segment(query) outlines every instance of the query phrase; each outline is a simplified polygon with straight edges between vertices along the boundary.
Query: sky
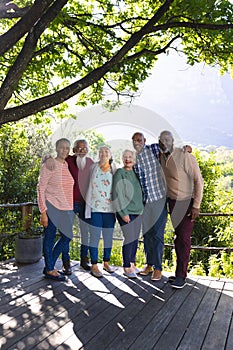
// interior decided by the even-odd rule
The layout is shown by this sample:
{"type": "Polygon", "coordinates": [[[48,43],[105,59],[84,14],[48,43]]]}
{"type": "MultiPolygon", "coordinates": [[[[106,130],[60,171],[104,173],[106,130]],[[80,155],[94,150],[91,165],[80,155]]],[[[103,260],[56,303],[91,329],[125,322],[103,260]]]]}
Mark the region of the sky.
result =
{"type": "MultiPolygon", "coordinates": [[[[177,144],[190,144],[200,148],[211,145],[222,146],[233,149],[233,81],[229,74],[221,76],[217,67],[213,68],[202,63],[191,66],[186,64],[185,58],[173,51],[168,54],[160,56],[149,77],[141,85],[140,90],[132,105],[123,105],[120,110],[110,113],[98,106],[81,109],[73,108],[72,113],[79,113],[76,121],[70,121],[67,129],[70,130],[72,123],[72,129],[82,130],[91,129],[103,134],[107,141],[116,140],[120,143],[124,140],[131,140],[132,134],[137,130],[143,131],[147,139],[148,143],[157,142],[159,133],[165,129],[171,130],[177,140],[177,144]]],[[[64,136],[64,125],[59,136],[64,136]]]]}
{"type": "Polygon", "coordinates": [[[192,143],[205,145],[210,144],[221,146],[221,145],[233,148],[233,81],[229,74],[221,76],[217,67],[213,68],[202,63],[191,66],[187,65],[184,58],[175,53],[172,53],[168,56],[161,56],[153,70],[151,77],[146,80],[140,97],[137,104],[144,106],[154,111],[164,117],[175,128],[182,138],[192,143]]]}

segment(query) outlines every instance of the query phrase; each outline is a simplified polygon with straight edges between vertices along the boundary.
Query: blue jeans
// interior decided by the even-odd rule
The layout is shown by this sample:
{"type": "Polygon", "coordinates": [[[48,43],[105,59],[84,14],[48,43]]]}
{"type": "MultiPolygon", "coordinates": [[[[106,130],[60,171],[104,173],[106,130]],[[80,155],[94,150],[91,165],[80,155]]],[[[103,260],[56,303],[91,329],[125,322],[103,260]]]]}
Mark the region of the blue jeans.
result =
{"type": "Polygon", "coordinates": [[[90,230],[89,227],[90,219],[85,219],[85,203],[77,202],[75,203],[74,204],[74,213],[77,214],[78,214],[79,222],[79,226],[81,239],[80,252],[80,257],[82,258],[88,256],[89,244],[89,234],[90,230]]]}
{"type": "Polygon", "coordinates": [[[144,241],[144,248],[146,256],[146,263],[154,267],[154,269],[162,271],[162,261],[164,246],[164,234],[167,218],[167,214],[166,197],[157,201],[146,204],[144,210],[142,217],[142,222],[144,241]]]}
{"type": "Polygon", "coordinates": [[[131,266],[130,262],[135,263],[136,259],[136,255],[138,244],[138,239],[140,234],[141,224],[141,216],[139,215],[129,215],[131,221],[128,223],[124,222],[121,217],[117,214],[117,219],[121,227],[121,228],[124,238],[122,249],[123,265],[123,267],[129,267],[131,266]]]}
{"type": "Polygon", "coordinates": [[[90,222],[90,247],[91,263],[95,265],[98,261],[98,247],[100,239],[101,233],[102,233],[104,243],[103,256],[103,261],[109,261],[111,255],[113,235],[116,218],[114,213],[110,213],[92,212],[90,222]]]}
{"type": "Polygon", "coordinates": [[[70,239],[60,232],[60,237],[54,245],[54,243],[56,236],[56,232],[57,230],[55,226],[50,219],[49,217],[48,219],[48,225],[44,230],[43,252],[45,261],[45,265],[46,271],[52,271],[59,256],[62,252],[62,259],[64,255],[68,261],[69,259],[69,245],[70,239]],[[68,255],[68,260],[67,257],[67,253],[68,255]]]}

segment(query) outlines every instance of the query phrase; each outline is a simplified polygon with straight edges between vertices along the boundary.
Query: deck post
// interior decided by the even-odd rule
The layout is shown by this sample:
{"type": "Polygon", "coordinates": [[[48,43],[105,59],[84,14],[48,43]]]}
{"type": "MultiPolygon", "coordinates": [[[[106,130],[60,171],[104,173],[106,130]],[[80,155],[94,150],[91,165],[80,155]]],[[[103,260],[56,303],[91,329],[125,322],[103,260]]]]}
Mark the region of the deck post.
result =
{"type": "Polygon", "coordinates": [[[22,215],[23,229],[26,231],[30,228],[33,220],[33,207],[31,203],[27,203],[22,205],[22,215]]]}

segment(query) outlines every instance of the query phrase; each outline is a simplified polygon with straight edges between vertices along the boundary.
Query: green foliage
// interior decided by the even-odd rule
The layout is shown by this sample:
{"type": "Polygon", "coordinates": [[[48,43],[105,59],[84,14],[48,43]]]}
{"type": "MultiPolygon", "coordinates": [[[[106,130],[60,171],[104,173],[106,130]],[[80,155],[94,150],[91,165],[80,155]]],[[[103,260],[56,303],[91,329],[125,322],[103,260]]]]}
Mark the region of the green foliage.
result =
{"type": "Polygon", "coordinates": [[[209,276],[214,277],[219,277],[219,279],[222,275],[221,265],[221,261],[220,258],[217,257],[217,255],[212,255],[211,257],[210,255],[209,262],[210,267],[209,270],[209,276]]]}
{"type": "Polygon", "coordinates": [[[212,255],[209,260],[209,266],[210,264],[209,271],[209,276],[218,277],[222,277],[224,276],[231,279],[233,278],[233,252],[227,253],[226,251],[222,251],[221,256],[217,258],[217,255],[212,255]]]}
{"type": "Polygon", "coordinates": [[[202,262],[199,262],[191,268],[189,272],[192,275],[206,276],[206,274],[204,266],[202,262]]]}
{"type": "MultiPolygon", "coordinates": [[[[218,205],[215,199],[217,186],[217,181],[221,175],[221,171],[219,166],[215,162],[215,158],[213,153],[205,154],[201,154],[201,152],[196,149],[193,153],[197,160],[204,180],[204,184],[203,197],[200,210],[203,213],[214,213],[218,211],[218,205]]],[[[207,244],[209,242],[209,238],[213,237],[213,233],[218,223],[218,218],[208,216],[204,216],[195,221],[192,237],[193,243],[196,245],[203,245],[203,243],[207,244]]]]}
{"type": "MultiPolygon", "coordinates": [[[[231,1],[221,0],[175,0],[171,1],[149,0],[138,2],[131,0],[124,0],[116,1],[110,0],[100,1],[96,0],[68,1],[51,1],[52,6],[48,6],[28,28],[25,23],[18,20],[16,11],[13,18],[7,18],[0,12],[1,23],[0,34],[0,46],[3,53],[0,57],[0,82],[8,82],[0,88],[0,94],[6,98],[2,108],[7,105],[7,119],[1,118],[2,124],[19,118],[38,113],[48,108],[61,104],[61,109],[55,111],[62,115],[66,106],[64,101],[77,94],[77,104],[84,106],[90,103],[94,104],[105,100],[108,105],[114,98],[118,103],[122,96],[131,98],[139,88],[140,84],[148,77],[160,54],[165,54],[172,50],[186,54],[188,64],[193,65],[197,62],[204,62],[210,65],[219,65],[222,73],[230,70],[232,66],[232,19],[233,5],[231,1]],[[13,41],[10,30],[17,23],[19,33],[26,33],[13,41]],[[24,103],[29,101],[34,101],[26,112],[24,103]],[[159,11],[163,5],[169,5],[164,13],[159,11]],[[8,109],[14,105],[17,109],[13,111],[8,109]],[[19,74],[12,74],[12,69],[19,74]],[[48,103],[48,96],[52,96],[48,103]],[[47,17],[52,19],[46,22],[47,17]],[[42,100],[46,95],[46,101],[42,100]]],[[[38,1],[15,1],[21,9],[26,4],[33,5],[38,1]]]]}
{"type": "Polygon", "coordinates": [[[170,216],[168,213],[167,221],[165,229],[165,233],[164,242],[168,244],[173,244],[174,238],[174,230],[171,220],[170,216]]]}
{"type": "Polygon", "coordinates": [[[139,243],[136,256],[136,264],[138,268],[142,268],[145,264],[146,263],[145,258],[144,244],[141,242],[139,242],[139,243]]]}
{"type": "MultiPolygon", "coordinates": [[[[43,149],[49,144],[48,138],[49,132],[47,125],[41,126],[38,129],[30,120],[14,124],[2,125],[0,128],[0,204],[12,204],[30,202],[36,202],[37,195],[36,190],[43,149]]],[[[10,257],[14,254],[14,240],[12,235],[16,233],[24,234],[21,209],[20,207],[12,207],[6,208],[0,207],[0,236],[1,244],[0,259],[6,259],[10,257]]],[[[35,230],[39,229],[38,210],[35,209],[33,226],[26,234],[32,234],[31,230],[35,230]]]]}
{"type": "Polygon", "coordinates": [[[233,278],[233,252],[229,253],[228,253],[225,251],[223,251],[221,255],[222,269],[224,273],[224,275],[228,278],[233,278]]]}
{"type": "MultiPolygon", "coordinates": [[[[122,242],[116,241],[115,241],[113,245],[112,251],[111,254],[111,258],[110,263],[113,265],[118,266],[122,266],[122,242]]],[[[101,253],[99,254],[102,254],[102,250],[101,253]]]]}
{"type": "Polygon", "coordinates": [[[26,120],[25,123],[21,123],[9,125],[1,125],[0,130],[0,203],[18,203],[30,201],[34,201],[36,198],[36,188],[39,171],[41,164],[42,151],[45,147],[45,142],[48,143],[48,133],[45,128],[40,127],[37,131],[36,128],[32,123],[26,123],[26,120]]]}
{"type": "Polygon", "coordinates": [[[193,153],[197,160],[204,180],[204,186],[203,197],[201,205],[201,211],[204,212],[208,212],[215,211],[217,207],[217,205],[214,200],[215,198],[216,183],[219,178],[221,175],[221,171],[220,167],[216,164],[215,157],[215,155],[211,152],[208,154],[201,154],[200,150],[195,150],[193,153]]]}

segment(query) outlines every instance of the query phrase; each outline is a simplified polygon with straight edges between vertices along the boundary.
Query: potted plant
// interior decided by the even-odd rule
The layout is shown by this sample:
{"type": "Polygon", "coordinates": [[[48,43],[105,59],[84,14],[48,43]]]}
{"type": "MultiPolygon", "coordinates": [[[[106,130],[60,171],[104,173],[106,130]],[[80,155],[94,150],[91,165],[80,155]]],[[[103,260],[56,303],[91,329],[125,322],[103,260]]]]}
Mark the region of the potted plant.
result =
{"type": "Polygon", "coordinates": [[[27,207],[27,215],[23,210],[23,215],[22,226],[15,240],[15,259],[17,263],[25,264],[34,263],[38,261],[42,258],[43,238],[42,233],[42,227],[38,226],[33,226],[32,214],[29,211],[27,207]]]}
{"type": "Polygon", "coordinates": [[[20,232],[16,238],[15,253],[15,259],[17,263],[27,264],[30,263],[34,263],[38,261],[42,258],[42,254],[43,240],[41,229],[39,227],[39,231],[36,229],[31,229],[25,232],[20,232]]]}

